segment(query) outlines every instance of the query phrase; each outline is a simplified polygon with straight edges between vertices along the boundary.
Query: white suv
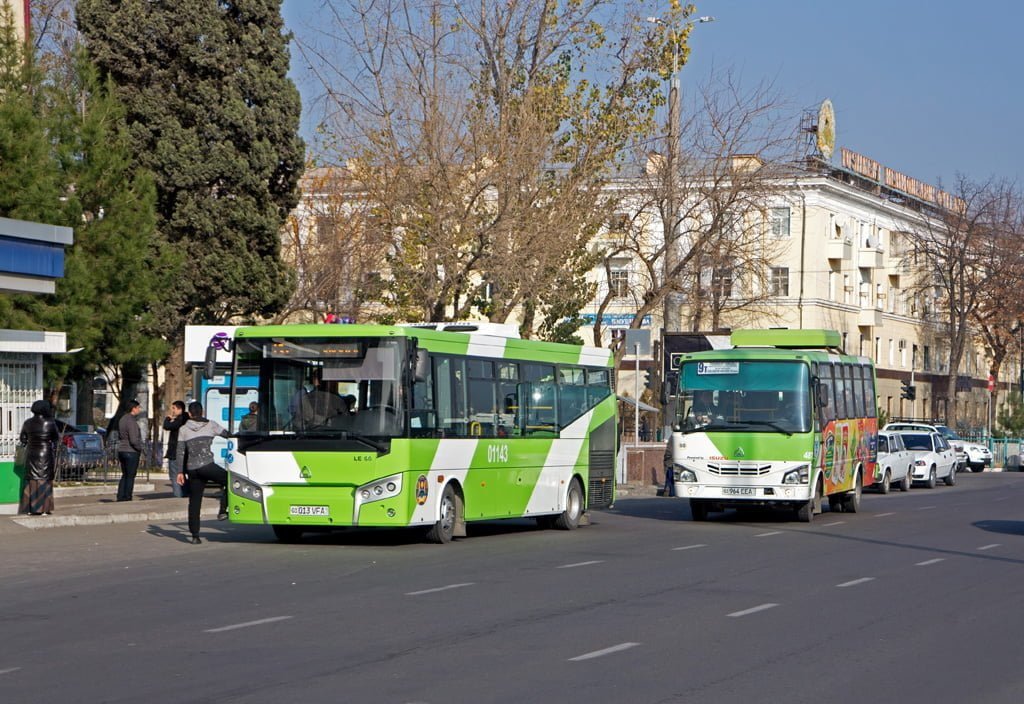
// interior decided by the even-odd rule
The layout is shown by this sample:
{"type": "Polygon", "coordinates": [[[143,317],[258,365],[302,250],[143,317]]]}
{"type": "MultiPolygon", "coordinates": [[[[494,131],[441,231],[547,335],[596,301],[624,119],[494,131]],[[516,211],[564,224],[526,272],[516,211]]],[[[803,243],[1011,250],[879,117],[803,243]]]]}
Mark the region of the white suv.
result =
{"type": "Polygon", "coordinates": [[[965,446],[969,444],[976,445],[976,443],[968,443],[958,436],[956,432],[947,426],[913,422],[893,422],[885,425],[881,430],[902,431],[919,431],[938,432],[948,441],[955,453],[958,469],[967,469],[969,462],[968,454],[965,446]]]}

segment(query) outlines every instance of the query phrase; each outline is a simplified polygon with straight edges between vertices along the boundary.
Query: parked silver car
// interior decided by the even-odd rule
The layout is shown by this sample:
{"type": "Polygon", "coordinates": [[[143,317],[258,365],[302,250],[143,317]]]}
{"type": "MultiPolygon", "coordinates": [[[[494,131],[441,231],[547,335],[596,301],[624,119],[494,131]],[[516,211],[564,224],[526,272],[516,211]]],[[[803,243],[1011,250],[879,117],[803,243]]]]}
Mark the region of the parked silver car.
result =
{"type": "Polygon", "coordinates": [[[73,481],[83,479],[86,471],[103,465],[105,458],[105,451],[102,436],[97,432],[79,429],[61,420],[56,420],[58,431],[61,435],[57,453],[56,476],[58,481],[73,481]]]}

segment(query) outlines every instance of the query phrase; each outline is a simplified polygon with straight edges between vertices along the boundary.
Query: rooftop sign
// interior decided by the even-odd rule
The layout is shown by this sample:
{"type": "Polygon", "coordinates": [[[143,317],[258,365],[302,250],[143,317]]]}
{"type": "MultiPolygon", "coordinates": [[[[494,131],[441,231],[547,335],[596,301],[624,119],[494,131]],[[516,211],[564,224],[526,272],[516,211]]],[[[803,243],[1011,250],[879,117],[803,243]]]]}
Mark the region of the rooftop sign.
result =
{"type": "Polygon", "coordinates": [[[965,201],[933,186],[922,182],[881,164],[874,160],[845,148],[841,148],[842,167],[876,183],[947,210],[954,211],[963,211],[966,206],[965,201]]]}

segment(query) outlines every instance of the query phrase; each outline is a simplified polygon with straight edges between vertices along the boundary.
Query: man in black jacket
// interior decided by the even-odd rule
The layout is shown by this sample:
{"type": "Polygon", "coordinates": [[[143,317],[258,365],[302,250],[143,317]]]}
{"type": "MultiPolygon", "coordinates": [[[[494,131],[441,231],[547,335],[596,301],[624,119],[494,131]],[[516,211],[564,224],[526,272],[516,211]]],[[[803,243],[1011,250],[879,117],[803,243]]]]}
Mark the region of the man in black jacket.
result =
{"type": "Polygon", "coordinates": [[[168,434],[165,457],[168,461],[168,474],[174,497],[183,497],[188,496],[188,484],[178,484],[177,478],[182,471],[182,452],[179,452],[178,443],[179,430],[189,418],[184,402],[176,399],[172,404],[168,414],[163,421],[162,427],[168,434]]]}

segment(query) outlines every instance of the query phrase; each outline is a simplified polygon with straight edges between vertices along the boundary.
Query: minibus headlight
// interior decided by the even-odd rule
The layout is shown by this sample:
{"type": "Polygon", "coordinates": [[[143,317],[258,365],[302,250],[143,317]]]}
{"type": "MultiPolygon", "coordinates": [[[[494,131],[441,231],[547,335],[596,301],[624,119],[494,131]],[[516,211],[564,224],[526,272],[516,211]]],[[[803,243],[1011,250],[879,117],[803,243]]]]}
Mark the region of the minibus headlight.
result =
{"type": "Polygon", "coordinates": [[[697,481],[696,476],[694,471],[677,465],[675,469],[675,481],[692,483],[697,481]]]}
{"type": "Polygon", "coordinates": [[[782,483],[785,485],[790,485],[807,484],[809,481],[809,465],[802,465],[789,471],[783,476],[782,483]]]}

